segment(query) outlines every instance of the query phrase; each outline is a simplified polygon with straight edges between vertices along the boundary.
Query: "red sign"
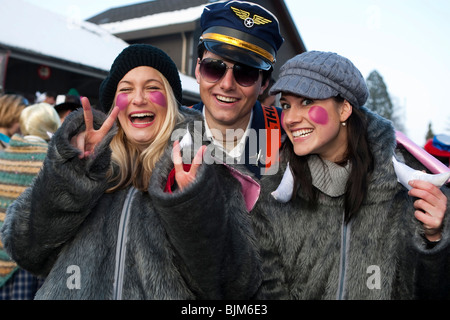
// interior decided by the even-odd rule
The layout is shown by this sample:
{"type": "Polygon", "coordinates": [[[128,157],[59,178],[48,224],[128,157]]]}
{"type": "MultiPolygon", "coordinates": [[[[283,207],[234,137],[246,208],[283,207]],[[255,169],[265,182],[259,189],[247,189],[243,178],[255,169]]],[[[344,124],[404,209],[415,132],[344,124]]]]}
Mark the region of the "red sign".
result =
{"type": "Polygon", "coordinates": [[[49,79],[51,75],[51,71],[50,67],[42,65],[38,67],[38,74],[41,79],[45,80],[49,79]]]}

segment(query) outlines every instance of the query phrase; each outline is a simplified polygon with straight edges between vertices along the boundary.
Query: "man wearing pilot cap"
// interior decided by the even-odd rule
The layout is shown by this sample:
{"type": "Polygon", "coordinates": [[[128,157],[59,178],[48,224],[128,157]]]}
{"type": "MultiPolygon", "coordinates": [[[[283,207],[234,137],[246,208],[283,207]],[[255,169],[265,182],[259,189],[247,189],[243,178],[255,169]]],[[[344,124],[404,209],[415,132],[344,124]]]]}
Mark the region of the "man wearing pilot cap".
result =
{"type": "Polygon", "coordinates": [[[228,1],[213,3],[205,7],[201,17],[201,34],[198,46],[198,56],[195,74],[200,87],[201,102],[192,107],[203,112],[208,138],[215,144],[215,150],[220,150],[225,163],[245,164],[247,168],[255,177],[259,178],[275,167],[281,135],[280,116],[282,110],[269,106],[262,106],[256,99],[267,88],[276,58],[276,55],[284,40],[281,35],[277,18],[269,11],[257,4],[244,1],[228,1]]]}

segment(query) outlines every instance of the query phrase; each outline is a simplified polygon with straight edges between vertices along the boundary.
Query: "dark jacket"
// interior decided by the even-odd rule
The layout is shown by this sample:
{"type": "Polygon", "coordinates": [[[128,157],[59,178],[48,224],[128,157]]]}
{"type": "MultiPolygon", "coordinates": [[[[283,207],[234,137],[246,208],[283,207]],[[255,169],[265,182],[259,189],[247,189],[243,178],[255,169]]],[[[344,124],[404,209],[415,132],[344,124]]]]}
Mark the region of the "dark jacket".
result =
{"type": "MultiPolygon", "coordinates": [[[[78,152],[69,143],[71,137],[84,128],[83,113],[80,109],[72,113],[52,138],[43,168],[34,182],[9,208],[2,231],[2,239],[9,254],[22,267],[38,275],[46,276],[46,281],[35,298],[40,299],[238,299],[251,297],[259,284],[258,262],[254,249],[250,223],[238,182],[224,165],[201,165],[194,182],[182,191],[176,191],[172,194],[162,191],[173,166],[171,159],[172,141],[153,172],[147,193],[131,187],[112,193],[104,193],[108,186],[106,174],[111,162],[111,151],[108,145],[116,131],[111,131],[98,150],[96,157],[86,160],[77,158],[78,152]]],[[[177,125],[174,132],[186,133],[187,123],[193,136],[193,120],[202,121],[201,113],[182,107],[185,120],[177,125]]],[[[104,120],[104,115],[94,111],[94,127],[98,128],[104,120]]]]}
{"type": "MultiPolygon", "coordinates": [[[[396,143],[395,132],[390,122],[363,108],[368,116],[368,129],[369,143],[375,159],[375,168],[368,187],[368,196],[358,213],[346,225],[343,218],[343,196],[331,196],[321,191],[319,195],[317,208],[309,209],[299,189],[296,199],[283,204],[277,201],[269,194],[277,188],[287,165],[282,163],[282,170],[273,176],[267,176],[262,179],[262,194],[252,215],[264,264],[263,285],[259,293],[259,298],[280,299],[396,299],[441,298],[449,297],[449,248],[450,234],[449,217],[450,211],[447,207],[441,241],[432,248],[421,234],[423,228],[414,216],[413,198],[409,196],[406,189],[397,180],[392,161],[396,143]]],[[[313,175],[313,179],[317,179],[320,190],[325,190],[330,175],[313,175]]],[[[443,192],[449,197],[448,188],[442,187],[443,192]]],[[[406,161],[411,166],[418,165],[406,161]]],[[[346,181],[340,181],[344,186],[346,181]]]]}
{"type": "MultiPolygon", "coordinates": [[[[253,108],[253,115],[252,122],[250,126],[252,132],[247,138],[245,146],[245,151],[238,163],[241,171],[251,173],[253,177],[258,178],[271,172],[278,170],[278,159],[270,160],[268,156],[276,157],[277,155],[271,153],[279,148],[281,137],[285,134],[280,122],[281,114],[281,109],[276,107],[262,106],[260,102],[257,100],[253,108]],[[263,129],[274,129],[279,131],[274,131],[273,136],[263,129]],[[268,139],[273,139],[274,141],[270,141],[268,139]],[[274,142],[273,146],[269,144],[274,142]]],[[[191,108],[202,111],[205,105],[201,102],[191,108]]]]}

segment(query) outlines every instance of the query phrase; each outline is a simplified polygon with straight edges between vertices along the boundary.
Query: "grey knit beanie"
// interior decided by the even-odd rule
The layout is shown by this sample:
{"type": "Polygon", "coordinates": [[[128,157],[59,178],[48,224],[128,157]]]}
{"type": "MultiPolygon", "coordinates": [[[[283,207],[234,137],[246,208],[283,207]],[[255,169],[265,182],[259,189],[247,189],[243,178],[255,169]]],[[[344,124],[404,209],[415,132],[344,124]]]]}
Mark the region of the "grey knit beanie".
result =
{"type": "Polygon", "coordinates": [[[182,100],[182,87],[177,67],[171,58],[163,51],[153,46],[146,44],[132,44],[124,49],[116,58],[111,67],[109,74],[100,85],[99,94],[99,108],[105,112],[108,112],[112,105],[119,81],[131,70],[140,66],[149,66],[156,69],[162,73],[172,87],[175,97],[180,104],[182,100]]]}
{"type": "Polygon", "coordinates": [[[335,53],[315,51],[310,51],[298,55],[288,61],[281,67],[279,78],[270,90],[270,94],[276,94],[280,92],[286,92],[312,99],[327,99],[335,96],[340,95],[345,99],[354,107],[360,107],[364,105],[368,98],[369,94],[364,78],[360,72],[351,61],[335,53]]]}

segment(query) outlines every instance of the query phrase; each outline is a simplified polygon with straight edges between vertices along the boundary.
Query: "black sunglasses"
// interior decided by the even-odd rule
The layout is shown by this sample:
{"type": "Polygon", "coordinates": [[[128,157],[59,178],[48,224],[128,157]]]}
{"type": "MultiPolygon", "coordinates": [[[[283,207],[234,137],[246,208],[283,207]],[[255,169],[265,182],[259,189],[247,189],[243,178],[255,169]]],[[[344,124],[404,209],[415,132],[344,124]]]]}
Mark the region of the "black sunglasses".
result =
{"type": "Polygon", "coordinates": [[[222,79],[228,69],[233,69],[233,75],[237,83],[243,87],[247,87],[252,85],[256,83],[259,77],[261,70],[259,69],[236,63],[232,67],[228,67],[223,60],[208,58],[206,58],[200,61],[200,74],[207,82],[214,83],[222,79]]]}

